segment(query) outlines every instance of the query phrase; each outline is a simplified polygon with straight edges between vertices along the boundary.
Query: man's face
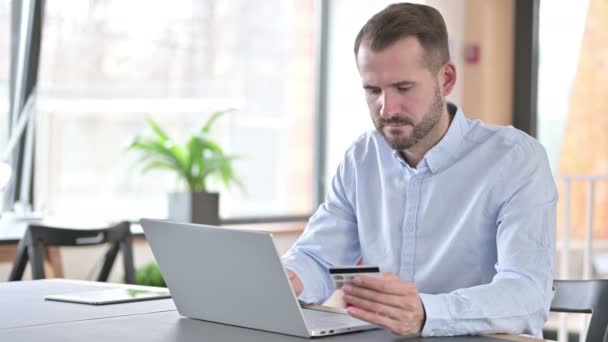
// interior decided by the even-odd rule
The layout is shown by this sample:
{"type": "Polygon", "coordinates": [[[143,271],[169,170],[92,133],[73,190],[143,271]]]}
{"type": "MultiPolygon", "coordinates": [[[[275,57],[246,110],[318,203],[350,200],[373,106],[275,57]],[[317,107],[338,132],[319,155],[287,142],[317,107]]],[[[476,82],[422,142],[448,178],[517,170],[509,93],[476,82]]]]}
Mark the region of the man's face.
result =
{"type": "Polygon", "coordinates": [[[445,106],[437,76],[431,72],[424,62],[424,50],[415,37],[408,37],[400,40],[381,51],[372,51],[366,43],[362,43],[358,51],[357,62],[363,85],[369,110],[376,129],[382,134],[388,144],[395,150],[406,150],[412,147],[433,131],[439,121],[445,106]]]}

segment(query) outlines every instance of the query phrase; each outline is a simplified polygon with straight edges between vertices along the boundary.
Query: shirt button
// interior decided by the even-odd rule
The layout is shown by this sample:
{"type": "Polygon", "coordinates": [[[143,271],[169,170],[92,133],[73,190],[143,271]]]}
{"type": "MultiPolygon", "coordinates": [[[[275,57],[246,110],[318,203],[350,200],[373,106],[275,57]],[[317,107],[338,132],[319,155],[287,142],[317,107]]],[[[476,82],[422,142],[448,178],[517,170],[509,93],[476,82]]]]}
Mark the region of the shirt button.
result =
{"type": "Polygon", "coordinates": [[[413,227],[411,225],[407,225],[409,226],[406,226],[406,230],[407,232],[411,232],[413,231],[413,227]]]}

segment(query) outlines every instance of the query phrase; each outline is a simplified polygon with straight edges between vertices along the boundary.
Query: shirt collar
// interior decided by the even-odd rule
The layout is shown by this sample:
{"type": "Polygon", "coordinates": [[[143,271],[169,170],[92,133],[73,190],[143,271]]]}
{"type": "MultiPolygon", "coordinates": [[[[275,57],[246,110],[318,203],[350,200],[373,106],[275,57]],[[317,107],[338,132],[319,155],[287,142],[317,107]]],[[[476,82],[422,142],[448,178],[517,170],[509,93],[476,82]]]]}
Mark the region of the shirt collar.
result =
{"type": "Polygon", "coordinates": [[[425,159],[430,170],[434,173],[443,168],[448,164],[452,156],[459,147],[468,128],[468,123],[461,109],[448,101],[448,110],[449,114],[454,116],[452,121],[446,133],[442,139],[426,153],[424,159],[425,159]]]}
{"type": "Polygon", "coordinates": [[[449,114],[454,116],[454,117],[446,133],[442,139],[426,153],[424,158],[418,165],[417,170],[410,167],[403,159],[399,152],[400,151],[393,150],[393,157],[398,160],[400,164],[415,173],[426,166],[433,173],[434,173],[446,166],[452,155],[456,150],[461,142],[468,128],[468,123],[461,109],[448,101],[447,105],[449,114]]]}

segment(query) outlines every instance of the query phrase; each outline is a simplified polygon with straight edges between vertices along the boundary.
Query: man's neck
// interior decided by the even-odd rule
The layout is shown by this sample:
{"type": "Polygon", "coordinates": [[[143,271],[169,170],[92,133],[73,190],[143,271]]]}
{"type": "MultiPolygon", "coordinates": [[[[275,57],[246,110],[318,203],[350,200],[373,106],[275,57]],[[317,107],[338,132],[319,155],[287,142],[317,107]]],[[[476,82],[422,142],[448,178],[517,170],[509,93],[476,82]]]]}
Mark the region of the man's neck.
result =
{"type": "Polygon", "coordinates": [[[404,159],[411,167],[416,168],[427,152],[441,140],[446,134],[454,116],[448,112],[447,106],[446,105],[439,121],[433,130],[419,142],[415,145],[408,149],[401,151],[401,154],[404,159]]]}

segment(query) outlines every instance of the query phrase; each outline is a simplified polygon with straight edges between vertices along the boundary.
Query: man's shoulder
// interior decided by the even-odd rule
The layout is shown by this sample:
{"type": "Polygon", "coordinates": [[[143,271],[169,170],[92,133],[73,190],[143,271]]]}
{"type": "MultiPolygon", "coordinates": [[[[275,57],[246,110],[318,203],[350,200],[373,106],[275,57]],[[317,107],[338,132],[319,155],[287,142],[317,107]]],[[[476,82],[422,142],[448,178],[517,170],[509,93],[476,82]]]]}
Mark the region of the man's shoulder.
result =
{"type": "Polygon", "coordinates": [[[485,123],[479,120],[471,120],[470,130],[466,134],[465,139],[475,144],[488,144],[499,150],[526,149],[531,151],[534,150],[543,149],[542,145],[537,140],[526,133],[512,126],[508,126],[496,125],[485,123]]]}
{"type": "Polygon", "coordinates": [[[467,133],[465,138],[468,142],[463,153],[474,153],[479,157],[478,161],[490,167],[504,177],[510,177],[515,173],[520,173],[526,170],[543,169],[541,170],[549,169],[549,165],[545,149],[539,141],[526,133],[511,126],[504,126],[487,124],[477,120],[471,120],[471,128],[467,133]]]}

